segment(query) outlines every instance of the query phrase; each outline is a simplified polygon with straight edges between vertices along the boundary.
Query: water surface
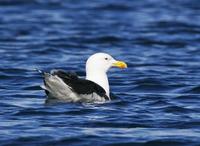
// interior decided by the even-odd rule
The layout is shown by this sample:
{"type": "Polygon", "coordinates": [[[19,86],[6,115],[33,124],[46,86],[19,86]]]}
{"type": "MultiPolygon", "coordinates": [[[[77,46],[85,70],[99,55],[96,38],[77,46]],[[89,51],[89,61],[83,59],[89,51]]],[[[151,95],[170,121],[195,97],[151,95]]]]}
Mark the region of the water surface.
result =
{"type": "Polygon", "coordinates": [[[114,145],[170,146],[195,146],[200,145],[200,53],[199,47],[200,37],[200,2],[196,0],[171,0],[165,1],[153,0],[133,1],[127,0],[93,1],[71,0],[67,1],[57,0],[0,0],[0,89],[1,93],[0,104],[0,145],[5,146],[18,145],[22,146],[31,145],[43,146],[90,145],[114,145]],[[101,104],[75,104],[67,103],[52,105],[45,105],[45,95],[39,86],[42,82],[41,76],[32,69],[37,68],[48,71],[54,68],[76,71],[81,77],[85,77],[85,61],[92,54],[98,52],[107,52],[117,59],[127,61],[129,68],[125,70],[113,69],[108,73],[112,92],[118,99],[109,103],[101,104]]]}

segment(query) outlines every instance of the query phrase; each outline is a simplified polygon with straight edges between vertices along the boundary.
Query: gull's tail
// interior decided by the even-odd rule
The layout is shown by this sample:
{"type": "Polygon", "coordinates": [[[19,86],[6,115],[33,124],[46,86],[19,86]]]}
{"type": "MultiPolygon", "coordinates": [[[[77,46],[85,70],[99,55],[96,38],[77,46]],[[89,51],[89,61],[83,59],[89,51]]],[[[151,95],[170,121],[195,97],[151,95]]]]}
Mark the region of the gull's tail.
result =
{"type": "Polygon", "coordinates": [[[45,72],[37,68],[34,69],[34,70],[43,75],[47,72],[45,72]]]}
{"type": "Polygon", "coordinates": [[[49,75],[49,73],[46,73],[46,72],[41,70],[37,68],[35,68],[34,71],[36,71],[41,74],[44,79],[43,78],[44,84],[45,85],[40,85],[40,86],[43,90],[47,91],[46,85],[45,78],[47,74],[49,75]]]}

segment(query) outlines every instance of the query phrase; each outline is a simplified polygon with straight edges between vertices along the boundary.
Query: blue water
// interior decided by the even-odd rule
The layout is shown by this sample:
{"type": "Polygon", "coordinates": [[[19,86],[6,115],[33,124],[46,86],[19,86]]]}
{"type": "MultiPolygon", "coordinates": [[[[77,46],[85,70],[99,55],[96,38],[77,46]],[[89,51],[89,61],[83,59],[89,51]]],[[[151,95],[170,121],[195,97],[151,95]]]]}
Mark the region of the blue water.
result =
{"type": "Polygon", "coordinates": [[[194,0],[100,0],[94,1],[72,0],[0,0],[0,124],[0,146],[37,146],[98,145],[115,146],[119,145],[134,146],[195,146],[200,145],[200,0],[194,0]],[[117,59],[128,63],[129,68],[125,70],[113,69],[108,73],[112,92],[118,99],[106,104],[76,104],[68,103],[45,105],[45,94],[39,87],[42,83],[42,76],[32,69],[37,68],[48,71],[54,68],[76,71],[81,77],[85,77],[85,61],[92,54],[98,52],[107,52],[117,59]]]}

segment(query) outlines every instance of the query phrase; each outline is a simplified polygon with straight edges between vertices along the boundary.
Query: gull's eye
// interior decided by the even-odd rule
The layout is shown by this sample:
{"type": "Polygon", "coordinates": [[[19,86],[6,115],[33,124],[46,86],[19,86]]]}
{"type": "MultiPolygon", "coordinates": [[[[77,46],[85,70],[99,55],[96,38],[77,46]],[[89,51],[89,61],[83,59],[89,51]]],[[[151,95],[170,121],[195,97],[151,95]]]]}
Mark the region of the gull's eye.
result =
{"type": "Polygon", "coordinates": [[[106,60],[108,60],[107,56],[105,59],[106,60]]]}

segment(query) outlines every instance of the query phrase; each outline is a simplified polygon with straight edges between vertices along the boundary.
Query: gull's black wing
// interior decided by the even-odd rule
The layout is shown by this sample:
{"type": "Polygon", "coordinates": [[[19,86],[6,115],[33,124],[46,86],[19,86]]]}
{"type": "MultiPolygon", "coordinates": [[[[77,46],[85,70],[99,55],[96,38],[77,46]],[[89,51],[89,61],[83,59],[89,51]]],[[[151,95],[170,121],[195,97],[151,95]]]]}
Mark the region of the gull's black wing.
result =
{"type": "Polygon", "coordinates": [[[65,82],[64,83],[71,87],[72,90],[78,94],[91,94],[96,93],[96,94],[109,100],[110,99],[106,94],[105,90],[100,86],[97,84],[91,81],[84,79],[79,78],[76,73],[70,72],[65,72],[61,70],[55,70],[51,72],[52,75],[56,75],[61,79],[65,82]]]}

